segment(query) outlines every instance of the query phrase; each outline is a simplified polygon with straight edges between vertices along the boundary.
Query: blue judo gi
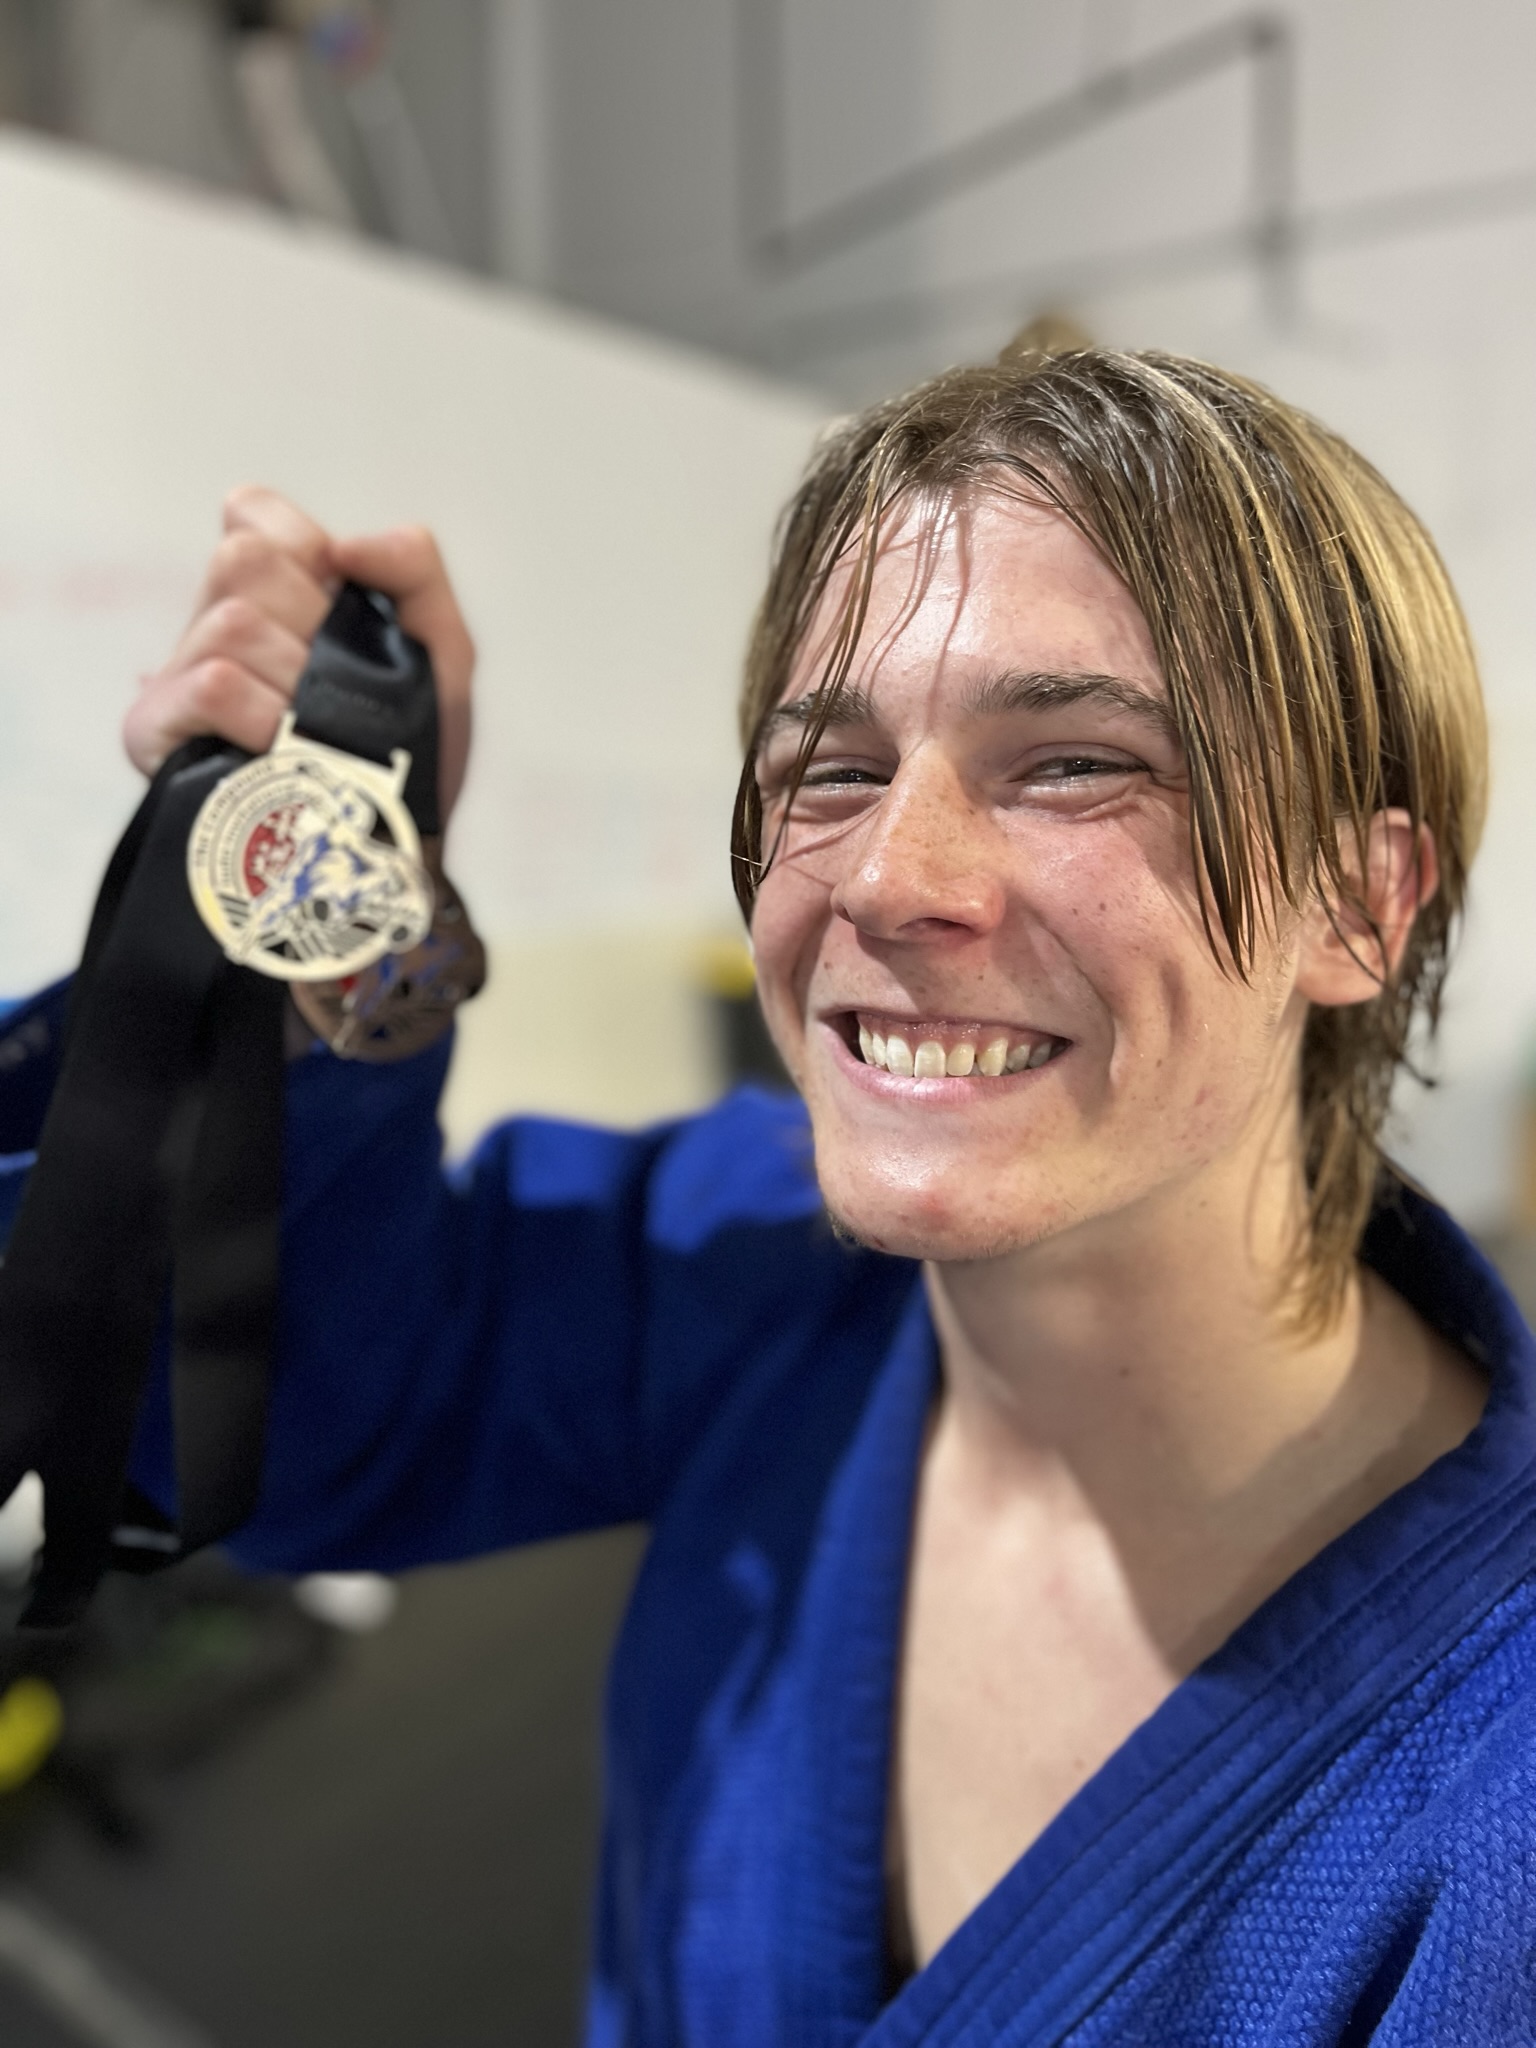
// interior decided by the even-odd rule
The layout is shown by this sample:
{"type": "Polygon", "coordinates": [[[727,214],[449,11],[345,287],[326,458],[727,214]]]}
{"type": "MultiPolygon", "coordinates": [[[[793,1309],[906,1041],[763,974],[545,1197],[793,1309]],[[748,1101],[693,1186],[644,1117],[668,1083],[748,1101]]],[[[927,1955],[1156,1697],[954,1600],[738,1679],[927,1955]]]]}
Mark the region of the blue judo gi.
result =
{"type": "MultiPolygon", "coordinates": [[[[254,1567],[398,1568],[639,1517],[653,1533],[613,1662],[607,1717],[607,1812],[589,2026],[592,2048],[1047,2048],[1408,2048],[1507,2048],[1536,2040],[1536,1350],[1492,1269],[1442,1211],[1409,1195],[1374,1218],[1365,1255],[1426,1319],[1489,1368],[1492,1397],[1474,1435],[1300,1570],[1166,1701],[1078,1794],[927,1967],[887,2000],[883,1956],[883,1856],[894,1686],[915,1477],[938,1365],[915,1268],[835,1243],[820,1210],[800,1105],[749,1090],[702,1116],[635,1136],[525,1119],[493,1130],[466,1167],[442,1176],[435,1113],[445,1050],[391,1068],[352,1067],[317,1054],[290,1072],[283,1327],[262,1506],[234,1547],[254,1567]]],[[[18,1178],[47,1092],[57,1016],[46,1001],[14,1012],[0,1031],[0,1146],[18,1178]]],[[[169,1407],[162,1386],[144,1416],[137,1476],[170,1504],[169,1407]]]]}

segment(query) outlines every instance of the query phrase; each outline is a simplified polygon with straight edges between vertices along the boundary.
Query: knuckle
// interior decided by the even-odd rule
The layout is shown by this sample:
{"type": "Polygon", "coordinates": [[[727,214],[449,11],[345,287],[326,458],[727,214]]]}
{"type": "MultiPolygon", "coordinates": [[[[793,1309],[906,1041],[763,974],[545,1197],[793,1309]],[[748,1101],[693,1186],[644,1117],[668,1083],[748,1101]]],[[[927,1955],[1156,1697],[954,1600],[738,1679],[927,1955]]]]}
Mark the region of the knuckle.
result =
{"type": "Polygon", "coordinates": [[[402,553],[418,575],[424,577],[442,577],[444,573],[443,558],[435,533],[427,526],[420,524],[409,524],[400,531],[400,544],[402,553]]]}
{"type": "Polygon", "coordinates": [[[228,535],[219,543],[214,555],[214,568],[220,590],[229,590],[249,578],[266,570],[276,554],[275,546],[267,536],[248,528],[242,528],[228,535]]]}
{"type": "Polygon", "coordinates": [[[212,656],[198,663],[187,675],[184,686],[187,707],[201,719],[216,721],[227,714],[240,696],[243,674],[238,664],[226,657],[212,656]]]}
{"type": "Polygon", "coordinates": [[[219,598],[206,617],[210,639],[216,648],[240,648],[248,646],[259,633],[264,616],[250,600],[239,594],[230,594],[219,598]]]}
{"type": "Polygon", "coordinates": [[[221,509],[226,520],[244,516],[265,500],[268,494],[264,487],[250,483],[244,483],[231,488],[225,495],[221,509]]]}

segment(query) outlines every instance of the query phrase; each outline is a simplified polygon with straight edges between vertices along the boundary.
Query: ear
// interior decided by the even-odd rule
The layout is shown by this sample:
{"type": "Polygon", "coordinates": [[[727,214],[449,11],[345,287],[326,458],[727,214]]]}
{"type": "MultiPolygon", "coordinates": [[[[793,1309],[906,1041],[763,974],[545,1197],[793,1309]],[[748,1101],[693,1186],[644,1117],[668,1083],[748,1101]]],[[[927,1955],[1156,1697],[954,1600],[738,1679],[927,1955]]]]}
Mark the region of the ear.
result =
{"type": "Polygon", "coordinates": [[[1328,1006],[1343,1006],[1371,1000],[1396,973],[1419,909],[1434,896],[1439,882],[1437,849],[1428,826],[1420,826],[1416,834],[1407,812],[1391,808],[1376,814],[1369,823],[1364,874],[1353,838],[1346,834],[1341,842],[1348,887],[1345,900],[1317,903],[1302,923],[1296,990],[1308,1001],[1328,1006]]]}

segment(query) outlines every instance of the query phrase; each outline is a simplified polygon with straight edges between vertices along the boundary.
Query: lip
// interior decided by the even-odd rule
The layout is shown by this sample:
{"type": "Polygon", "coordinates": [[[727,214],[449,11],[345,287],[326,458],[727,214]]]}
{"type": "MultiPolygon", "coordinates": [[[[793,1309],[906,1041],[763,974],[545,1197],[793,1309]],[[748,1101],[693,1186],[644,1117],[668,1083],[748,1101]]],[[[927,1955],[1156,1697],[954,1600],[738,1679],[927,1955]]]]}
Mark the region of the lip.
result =
{"type": "Polygon", "coordinates": [[[893,1075],[881,1068],[869,1065],[855,1054],[839,1027],[839,1019],[855,1013],[843,1009],[818,1017],[817,1028],[829,1041],[834,1065],[853,1084],[877,1099],[935,1107],[960,1106],[973,1109],[982,1102],[1009,1097],[1023,1087],[1036,1083],[1069,1056],[1073,1048],[1069,1040],[1061,1052],[1040,1067],[992,1077],[936,1077],[921,1080],[893,1075]]]}

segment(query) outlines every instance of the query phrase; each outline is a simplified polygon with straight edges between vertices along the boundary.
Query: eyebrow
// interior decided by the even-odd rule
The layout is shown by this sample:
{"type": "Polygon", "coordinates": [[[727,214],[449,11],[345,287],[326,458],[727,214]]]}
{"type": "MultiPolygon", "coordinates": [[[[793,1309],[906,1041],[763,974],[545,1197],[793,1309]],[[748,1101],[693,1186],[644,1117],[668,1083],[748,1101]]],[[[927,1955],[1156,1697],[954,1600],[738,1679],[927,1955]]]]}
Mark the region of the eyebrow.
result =
{"type": "MultiPolygon", "coordinates": [[[[1181,737],[1169,704],[1143,686],[1111,674],[1080,671],[1007,671],[978,682],[967,691],[963,707],[966,715],[981,718],[1091,704],[1121,712],[1154,729],[1162,737],[1178,745],[1181,737]]],[[[873,699],[866,690],[851,684],[840,692],[827,712],[827,729],[849,728],[874,723],[878,719],[873,699]]],[[[817,715],[817,693],[810,692],[776,709],[765,724],[764,739],[785,728],[806,728],[817,715]]]]}
{"type": "Polygon", "coordinates": [[[1156,730],[1163,737],[1179,744],[1181,735],[1169,704],[1145,687],[1113,674],[1073,671],[1057,672],[1009,671],[980,683],[967,694],[966,709],[974,716],[994,716],[1012,712],[1056,709],[1091,703],[1123,713],[1156,730]]]}
{"type": "MultiPolygon", "coordinates": [[[[873,701],[869,693],[857,685],[846,685],[836,696],[828,708],[825,723],[828,728],[847,728],[873,723],[876,716],[873,701]]],[[[775,709],[765,722],[763,733],[764,740],[783,728],[802,729],[809,726],[817,716],[819,693],[814,691],[775,709]]]]}

